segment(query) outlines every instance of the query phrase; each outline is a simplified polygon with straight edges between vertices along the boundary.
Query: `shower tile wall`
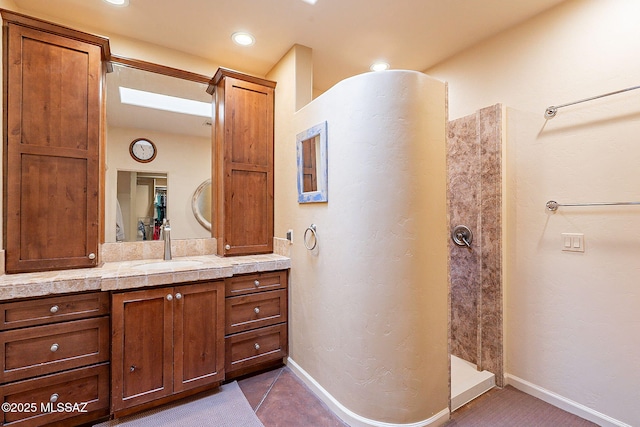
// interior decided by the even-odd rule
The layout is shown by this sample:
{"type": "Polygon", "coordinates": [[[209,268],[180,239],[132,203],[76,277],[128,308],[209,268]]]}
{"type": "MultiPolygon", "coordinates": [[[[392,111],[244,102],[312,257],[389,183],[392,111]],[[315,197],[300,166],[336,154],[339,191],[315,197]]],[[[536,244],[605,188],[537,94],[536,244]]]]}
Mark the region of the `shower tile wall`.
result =
{"type": "Polygon", "coordinates": [[[451,229],[457,225],[467,225],[474,235],[471,249],[456,246],[450,239],[451,320],[450,329],[450,340],[451,354],[478,365],[478,369],[490,371],[496,375],[496,385],[503,386],[501,239],[501,139],[502,109],[500,104],[479,110],[474,114],[449,122],[447,147],[448,179],[449,184],[447,191],[451,229]]]}

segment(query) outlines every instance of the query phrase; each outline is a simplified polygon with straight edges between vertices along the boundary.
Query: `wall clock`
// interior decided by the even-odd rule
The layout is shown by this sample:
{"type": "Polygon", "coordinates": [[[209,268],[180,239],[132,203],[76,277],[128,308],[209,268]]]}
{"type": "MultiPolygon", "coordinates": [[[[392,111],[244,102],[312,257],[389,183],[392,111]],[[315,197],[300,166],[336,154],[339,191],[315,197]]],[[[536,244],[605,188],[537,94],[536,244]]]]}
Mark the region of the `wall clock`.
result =
{"type": "Polygon", "coordinates": [[[132,141],[129,148],[129,152],[133,159],[139,162],[143,163],[147,163],[152,161],[156,157],[157,151],[155,144],[151,141],[145,138],[139,138],[132,141]]]}

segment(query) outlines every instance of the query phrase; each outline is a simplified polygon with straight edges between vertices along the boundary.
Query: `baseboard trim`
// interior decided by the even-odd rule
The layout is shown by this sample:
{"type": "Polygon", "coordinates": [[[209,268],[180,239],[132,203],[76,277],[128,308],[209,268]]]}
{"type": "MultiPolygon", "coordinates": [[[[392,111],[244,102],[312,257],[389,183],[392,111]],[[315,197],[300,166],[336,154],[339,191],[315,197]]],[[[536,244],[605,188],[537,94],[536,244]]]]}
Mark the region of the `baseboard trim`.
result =
{"type": "Polygon", "coordinates": [[[366,418],[355,413],[347,408],[338,401],[326,390],[310,375],[291,358],[287,358],[286,364],[296,376],[302,380],[329,408],[351,427],[424,427],[428,426],[433,427],[438,427],[443,425],[450,417],[449,407],[444,409],[428,419],[412,423],[399,424],[382,422],[366,418]]]}
{"type": "Polygon", "coordinates": [[[506,384],[510,385],[519,390],[531,395],[568,412],[595,423],[602,427],[632,427],[632,426],[601,413],[579,403],[566,398],[551,391],[538,386],[511,374],[505,374],[505,378],[506,384]]]}

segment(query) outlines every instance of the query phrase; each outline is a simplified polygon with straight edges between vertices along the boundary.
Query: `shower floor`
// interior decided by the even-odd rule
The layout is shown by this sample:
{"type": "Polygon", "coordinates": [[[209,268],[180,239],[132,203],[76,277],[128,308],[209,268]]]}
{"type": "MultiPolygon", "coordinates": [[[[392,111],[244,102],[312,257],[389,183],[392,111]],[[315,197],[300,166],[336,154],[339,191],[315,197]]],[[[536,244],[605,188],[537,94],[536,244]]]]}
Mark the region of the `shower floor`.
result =
{"type": "Polygon", "coordinates": [[[451,411],[454,411],[470,401],[488,391],[495,386],[495,375],[487,371],[478,371],[476,365],[455,356],[451,354],[451,411]]]}

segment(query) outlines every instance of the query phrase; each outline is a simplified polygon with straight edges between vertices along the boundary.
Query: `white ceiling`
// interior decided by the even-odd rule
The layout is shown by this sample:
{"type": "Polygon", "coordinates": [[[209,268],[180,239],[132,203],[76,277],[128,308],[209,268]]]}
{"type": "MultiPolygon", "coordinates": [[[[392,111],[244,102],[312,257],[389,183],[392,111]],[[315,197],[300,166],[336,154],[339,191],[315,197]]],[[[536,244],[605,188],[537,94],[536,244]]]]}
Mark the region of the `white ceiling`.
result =
{"type": "Polygon", "coordinates": [[[102,35],[121,35],[192,54],[229,68],[263,77],[295,43],[313,48],[314,87],[322,92],[344,78],[367,71],[374,60],[385,59],[393,68],[423,71],[443,60],[489,37],[565,0],[318,0],[314,6],[299,0],[130,0],[130,5],[124,9],[110,6],[102,0],[13,0],[23,13],[47,17],[58,22],[77,23],[102,35]],[[229,38],[234,31],[248,31],[257,38],[253,47],[238,47],[229,38]]]}

